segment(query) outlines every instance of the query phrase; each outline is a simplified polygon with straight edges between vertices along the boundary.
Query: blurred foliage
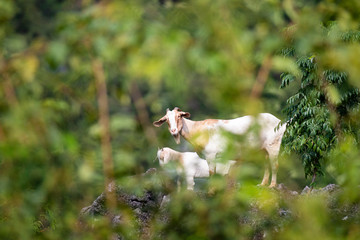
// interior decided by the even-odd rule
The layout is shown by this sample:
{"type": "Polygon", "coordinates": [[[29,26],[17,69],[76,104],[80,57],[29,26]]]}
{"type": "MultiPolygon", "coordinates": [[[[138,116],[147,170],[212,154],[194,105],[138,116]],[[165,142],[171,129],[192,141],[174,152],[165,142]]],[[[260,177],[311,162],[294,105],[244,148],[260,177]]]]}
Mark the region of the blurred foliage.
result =
{"type": "MultiPolygon", "coordinates": [[[[116,181],[158,165],[154,160],[158,146],[168,146],[177,149],[192,149],[188,146],[176,146],[166,129],[153,129],[151,122],[161,116],[166,108],[177,106],[192,113],[193,119],[216,118],[229,118],[266,111],[272,113],[282,119],[282,109],[287,105],[286,100],[303,88],[297,83],[279,91],[281,72],[291,73],[299,80],[304,72],[297,59],[279,56],[281,49],[291,46],[298,56],[316,56],[317,69],[321,73],[328,69],[346,74],[346,85],[360,87],[358,31],[360,16],[360,2],[355,0],[344,1],[242,0],[150,1],[140,0],[124,1],[16,0],[5,0],[0,2],[0,239],[107,239],[117,230],[129,238],[137,239],[131,214],[126,214],[123,228],[113,230],[107,218],[93,223],[93,230],[83,229],[78,224],[79,211],[104,191],[105,174],[102,157],[104,127],[99,120],[99,87],[95,82],[102,70],[106,80],[111,146],[110,150],[116,181]]],[[[215,177],[209,181],[209,189],[217,189],[216,194],[203,198],[193,193],[174,190],[169,209],[172,218],[166,223],[153,222],[153,239],[162,234],[168,239],[251,238],[265,232],[266,238],[291,238],[316,235],[325,238],[358,238],[360,233],[356,226],[356,218],[339,223],[331,219],[321,198],[309,198],[284,204],[300,214],[283,224],[277,215],[278,197],[272,191],[255,187],[262,174],[260,160],[243,164],[235,178],[242,184],[239,192],[226,189],[226,179],[215,177]],[[252,211],[253,201],[261,203],[260,211],[252,211]],[[253,220],[260,225],[245,224],[253,220]]],[[[358,142],[358,111],[349,111],[347,102],[334,111],[329,110],[323,116],[333,129],[334,123],[343,116],[347,131],[329,153],[327,171],[344,189],[339,204],[359,203],[358,184],[359,157],[358,142]]],[[[303,170],[289,158],[280,162],[279,180],[301,189],[305,183],[301,177],[294,179],[303,170]]],[[[348,89],[343,92],[330,76],[327,92],[334,103],[343,102],[343,98],[352,99],[354,93],[348,89]]],[[[132,185],[134,189],[143,187],[140,182],[132,185]]],[[[326,144],[332,143],[330,131],[326,144]]],[[[128,213],[121,205],[117,211],[128,213]]]]}
{"type": "MultiPolygon", "coordinates": [[[[359,116],[360,93],[359,89],[349,82],[348,77],[349,73],[339,71],[338,69],[324,70],[324,64],[320,61],[318,64],[316,55],[308,56],[299,56],[294,48],[288,48],[283,50],[283,56],[294,59],[302,73],[297,76],[291,73],[282,73],[282,89],[300,78],[300,86],[297,92],[288,99],[286,108],[284,108],[287,118],[282,122],[287,124],[287,130],[284,136],[283,141],[285,149],[288,153],[295,152],[299,154],[303,163],[305,172],[305,177],[312,176],[314,181],[316,175],[323,175],[322,165],[331,150],[338,141],[344,134],[352,134],[357,141],[360,133],[356,123],[359,116]]],[[[323,29],[324,34],[332,36],[336,40],[345,44],[351,44],[358,43],[360,32],[351,32],[341,33],[337,25],[333,23],[330,27],[323,29]]]]}

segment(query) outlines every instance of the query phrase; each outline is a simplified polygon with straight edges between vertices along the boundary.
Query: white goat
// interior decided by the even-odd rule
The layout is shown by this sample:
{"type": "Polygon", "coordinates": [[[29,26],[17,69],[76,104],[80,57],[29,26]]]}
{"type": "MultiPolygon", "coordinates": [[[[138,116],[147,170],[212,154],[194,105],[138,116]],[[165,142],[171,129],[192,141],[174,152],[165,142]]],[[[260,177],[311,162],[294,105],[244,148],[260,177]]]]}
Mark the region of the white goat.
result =
{"type": "MultiPolygon", "coordinates": [[[[270,187],[276,186],[278,165],[278,156],[283,135],[286,128],[285,124],[281,126],[278,130],[275,130],[281,120],[268,113],[260,113],[256,118],[252,116],[246,116],[234,119],[228,120],[207,119],[202,121],[193,121],[186,118],[190,118],[190,113],[182,111],[176,107],[171,111],[167,109],[166,115],[153,123],[155,127],[160,127],[163,123],[167,122],[169,130],[178,145],[180,142],[180,135],[188,141],[195,147],[195,149],[203,152],[209,165],[209,173],[212,174],[216,171],[216,167],[215,160],[218,154],[224,152],[228,143],[227,138],[225,138],[223,132],[227,132],[238,135],[242,135],[248,132],[250,127],[257,124],[260,128],[259,134],[260,148],[265,150],[267,152],[272,172],[272,177],[270,187]]],[[[264,176],[261,185],[267,185],[269,181],[270,173],[268,164],[266,164],[264,176]]],[[[254,146],[254,143],[249,144],[254,146]]],[[[250,140],[251,142],[255,140],[250,140]]]]}
{"type": "MultiPolygon", "coordinates": [[[[194,177],[209,177],[209,169],[208,164],[206,160],[199,157],[197,153],[193,152],[179,152],[174,150],[166,147],[158,150],[157,155],[159,162],[162,167],[171,161],[174,161],[178,163],[176,170],[177,174],[185,176],[186,183],[189,190],[193,190],[195,184],[194,177]]],[[[225,175],[229,172],[231,165],[235,164],[235,161],[230,161],[226,164],[218,163],[216,165],[219,174],[225,175]]]]}

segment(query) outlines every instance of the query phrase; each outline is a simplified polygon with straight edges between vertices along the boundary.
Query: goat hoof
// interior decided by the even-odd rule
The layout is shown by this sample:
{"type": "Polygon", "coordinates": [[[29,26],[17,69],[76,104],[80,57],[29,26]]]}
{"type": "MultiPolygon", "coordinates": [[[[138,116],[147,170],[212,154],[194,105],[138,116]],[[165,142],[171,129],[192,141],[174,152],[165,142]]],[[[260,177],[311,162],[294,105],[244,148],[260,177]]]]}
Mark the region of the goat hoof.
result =
{"type": "Polygon", "coordinates": [[[266,187],[266,184],[264,184],[260,183],[262,184],[257,184],[257,187],[266,187]]]}

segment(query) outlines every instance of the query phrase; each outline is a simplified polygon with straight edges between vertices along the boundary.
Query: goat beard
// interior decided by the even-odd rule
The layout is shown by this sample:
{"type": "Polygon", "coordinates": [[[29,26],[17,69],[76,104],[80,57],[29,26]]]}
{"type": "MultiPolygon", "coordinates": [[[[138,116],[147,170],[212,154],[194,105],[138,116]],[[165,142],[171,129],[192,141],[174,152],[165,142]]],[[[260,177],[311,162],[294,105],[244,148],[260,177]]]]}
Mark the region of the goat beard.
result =
{"type": "Polygon", "coordinates": [[[175,134],[177,135],[173,135],[174,139],[177,144],[180,144],[180,134],[175,134]]]}

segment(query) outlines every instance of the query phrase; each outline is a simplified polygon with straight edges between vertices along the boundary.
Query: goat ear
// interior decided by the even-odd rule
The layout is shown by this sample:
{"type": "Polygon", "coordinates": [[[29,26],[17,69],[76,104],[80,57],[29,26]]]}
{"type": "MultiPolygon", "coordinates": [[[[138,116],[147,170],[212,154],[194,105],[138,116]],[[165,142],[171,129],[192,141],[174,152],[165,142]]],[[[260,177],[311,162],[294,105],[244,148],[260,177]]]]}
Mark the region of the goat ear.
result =
{"type": "Polygon", "coordinates": [[[166,116],[165,116],[161,118],[157,121],[153,122],[153,125],[156,127],[160,127],[166,120],[166,116]]]}
{"type": "Polygon", "coordinates": [[[181,116],[186,118],[190,118],[191,114],[188,112],[181,112],[181,116]]]}

